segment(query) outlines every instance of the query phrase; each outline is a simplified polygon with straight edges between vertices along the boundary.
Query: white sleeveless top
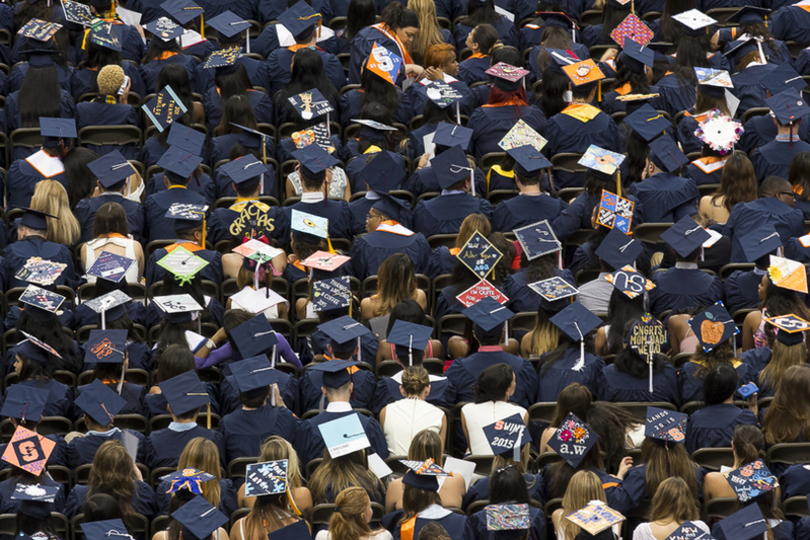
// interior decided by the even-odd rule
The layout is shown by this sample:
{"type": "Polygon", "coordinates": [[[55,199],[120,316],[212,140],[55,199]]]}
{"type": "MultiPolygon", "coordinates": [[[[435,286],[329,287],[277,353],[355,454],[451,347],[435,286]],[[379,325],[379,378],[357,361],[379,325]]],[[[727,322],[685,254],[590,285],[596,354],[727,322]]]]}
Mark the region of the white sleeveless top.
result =
{"type": "Polygon", "coordinates": [[[473,455],[494,455],[483,428],[497,421],[502,420],[517,413],[523,419],[527,412],[525,408],[511,403],[500,401],[494,402],[490,401],[478,404],[470,403],[461,408],[464,416],[469,436],[468,444],[473,455]]]}
{"type": "MultiPolygon", "coordinates": [[[[134,248],[134,240],[130,238],[117,238],[119,237],[108,238],[102,237],[90,241],[86,243],[87,248],[86,252],[87,256],[85,268],[90,268],[97,258],[95,250],[101,249],[110,244],[125,248],[125,257],[135,260],[135,264],[130,267],[124,277],[128,283],[138,283],[139,267],[134,248]]],[[[86,276],[88,283],[95,283],[97,278],[94,276],[86,276]]]]}
{"type": "Polygon", "coordinates": [[[429,429],[437,433],[441,431],[442,420],[445,416],[444,412],[433,405],[421,399],[410,399],[404,398],[389,404],[385,408],[386,413],[385,418],[384,432],[390,455],[407,455],[412,440],[419,431],[429,429]]]}

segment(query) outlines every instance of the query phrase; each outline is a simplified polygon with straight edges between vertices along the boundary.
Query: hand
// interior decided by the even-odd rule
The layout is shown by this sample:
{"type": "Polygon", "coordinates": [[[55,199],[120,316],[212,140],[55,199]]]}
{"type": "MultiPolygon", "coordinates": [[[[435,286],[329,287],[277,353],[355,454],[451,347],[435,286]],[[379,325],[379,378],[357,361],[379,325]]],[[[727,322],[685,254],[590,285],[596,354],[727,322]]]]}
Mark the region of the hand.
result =
{"type": "Polygon", "coordinates": [[[416,81],[420,80],[425,76],[425,71],[423,67],[415,64],[407,64],[405,67],[405,72],[406,76],[412,75],[416,81]]]}
{"type": "Polygon", "coordinates": [[[124,104],[128,104],[128,98],[132,83],[131,78],[127,83],[122,94],[119,97],[119,103],[124,104]]]}
{"type": "Polygon", "coordinates": [[[272,384],[272,391],[275,397],[276,408],[281,407],[287,408],[286,405],[282,397],[277,383],[272,384]]]}
{"type": "Polygon", "coordinates": [[[142,481],[143,481],[143,476],[141,471],[133,461],[133,466],[137,480],[142,481]]]}
{"type": "Polygon", "coordinates": [[[619,55],[618,54],[618,49],[616,48],[611,47],[606,50],[603,54],[600,59],[600,62],[604,62],[608,60],[609,59],[614,58],[619,55]]]}
{"type": "Polygon", "coordinates": [[[439,80],[443,80],[444,73],[441,69],[434,67],[429,67],[426,71],[426,78],[432,81],[439,80]]]}
{"type": "Polygon", "coordinates": [[[297,260],[298,262],[298,256],[293,253],[292,253],[287,256],[287,263],[290,264],[294,264],[297,260]]]}
{"type": "Polygon", "coordinates": [[[710,44],[711,48],[713,51],[717,51],[720,47],[719,42],[719,31],[716,31],[713,35],[710,40],[710,44]]]}
{"type": "Polygon", "coordinates": [[[419,169],[421,169],[427,166],[429,155],[430,154],[426,153],[421,156],[420,156],[417,167],[419,169]]]}
{"type": "Polygon", "coordinates": [[[631,456],[627,456],[622,459],[620,464],[618,472],[616,475],[622,481],[627,472],[633,465],[633,460],[631,456]]]}
{"type": "Polygon", "coordinates": [[[92,194],[91,193],[91,198],[94,198],[100,196],[101,192],[100,188],[97,184],[96,186],[92,194]]]}
{"type": "Polygon", "coordinates": [[[151,387],[150,388],[148,393],[151,394],[160,394],[162,393],[160,387],[156,385],[151,387]]]}
{"type": "Polygon", "coordinates": [[[224,328],[220,328],[215,334],[212,338],[212,342],[213,341],[218,344],[223,341],[227,339],[227,335],[225,330],[224,328]]]}
{"type": "Polygon", "coordinates": [[[758,416],[758,393],[754,393],[746,399],[747,408],[753,412],[755,416],[758,416]]]}

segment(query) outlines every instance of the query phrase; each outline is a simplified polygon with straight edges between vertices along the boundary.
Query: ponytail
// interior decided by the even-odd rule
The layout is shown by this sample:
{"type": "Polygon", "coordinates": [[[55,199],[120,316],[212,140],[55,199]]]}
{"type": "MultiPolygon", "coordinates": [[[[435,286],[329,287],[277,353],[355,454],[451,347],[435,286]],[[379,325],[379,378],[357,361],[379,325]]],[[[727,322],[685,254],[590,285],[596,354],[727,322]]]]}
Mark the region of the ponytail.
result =
{"type": "Polygon", "coordinates": [[[381,21],[393,30],[408,27],[421,28],[419,18],[415,12],[407,8],[401,2],[395,1],[389,3],[380,15],[381,21]]]}
{"type": "Polygon", "coordinates": [[[340,492],[335,499],[336,510],[330,518],[328,530],[332,538],[344,540],[359,540],[360,536],[369,537],[374,534],[363,516],[369,503],[369,497],[366,491],[360,487],[349,487],[340,492]]]}
{"type": "Polygon", "coordinates": [[[739,425],[735,430],[732,440],[734,447],[735,458],[743,465],[764,457],[764,449],[765,443],[763,435],[758,427],[751,425],[739,425]]]}

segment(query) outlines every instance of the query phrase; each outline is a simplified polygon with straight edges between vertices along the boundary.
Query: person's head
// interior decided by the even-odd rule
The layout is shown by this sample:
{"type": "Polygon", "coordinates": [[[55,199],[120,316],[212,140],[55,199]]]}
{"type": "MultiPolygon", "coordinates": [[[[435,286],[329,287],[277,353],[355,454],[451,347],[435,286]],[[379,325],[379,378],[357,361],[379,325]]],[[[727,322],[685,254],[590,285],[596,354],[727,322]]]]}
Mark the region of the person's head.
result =
{"type": "Polygon", "coordinates": [[[490,236],[491,231],[491,224],[484,214],[478,213],[471,213],[463,220],[459,229],[455,244],[455,248],[462,248],[477,230],[484,237],[490,236]]]}
{"type": "Polygon", "coordinates": [[[475,27],[481,24],[487,24],[494,25],[499,21],[501,17],[495,10],[495,4],[493,0],[485,0],[481,1],[475,0],[467,3],[466,17],[461,20],[460,24],[469,27],[475,27]]]}
{"type": "Polygon", "coordinates": [[[456,58],[455,50],[455,46],[445,43],[433,45],[426,52],[424,61],[425,67],[433,67],[441,69],[447,75],[454,77],[458,75],[458,62],[456,58]]]}
{"type": "Polygon", "coordinates": [[[723,403],[730,399],[733,395],[737,388],[739,378],[735,370],[730,363],[720,363],[713,367],[706,376],[703,384],[704,398],[706,405],[715,405],[723,403]]]}
{"type": "Polygon", "coordinates": [[[371,537],[373,531],[368,527],[373,515],[370,499],[366,491],[360,487],[348,487],[340,492],[335,499],[336,510],[332,515],[329,522],[329,533],[333,539],[358,540],[362,537],[371,537]]]}
{"type": "Polygon", "coordinates": [[[691,71],[695,67],[709,67],[709,61],[706,55],[706,51],[710,50],[710,38],[708,33],[704,33],[700,36],[692,36],[687,32],[683,32],[678,44],[673,65],[677,67],[685,68],[691,71]]]}
{"type": "Polygon", "coordinates": [[[472,29],[465,40],[465,44],[472,52],[487,55],[491,54],[493,50],[504,46],[500,41],[497,31],[491,24],[484,23],[476,26],[472,29]]]}
{"type": "Polygon", "coordinates": [[[121,205],[116,202],[106,202],[96,211],[93,228],[93,237],[97,238],[114,234],[128,235],[128,223],[126,213],[121,205]]]}
{"type": "Polygon", "coordinates": [[[418,540],[451,540],[451,538],[444,527],[436,521],[430,521],[423,526],[420,531],[418,536],[418,540]]]}
{"type": "MultiPolygon", "coordinates": [[[[390,333],[396,321],[400,320],[420,325],[428,325],[425,313],[422,307],[416,300],[410,298],[397,303],[390,311],[386,335],[390,333]]],[[[408,347],[395,346],[396,359],[404,365],[408,364],[408,347]]],[[[414,366],[421,366],[424,353],[423,351],[413,350],[411,354],[412,358],[412,362],[414,366]]]]}
{"type": "Polygon", "coordinates": [[[735,458],[735,464],[740,465],[746,464],[765,457],[765,440],[762,432],[756,425],[744,424],[736,426],[731,442],[735,458]]]}
{"type": "Polygon", "coordinates": [[[700,84],[697,88],[696,95],[695,114],[701,114],[716,109],[718,110],[727,116],[731,116],[731,115],[726,102],[725,96],[717,97],[713,96],[702,90],[700,84]]]}
{"type": "Polygon", "coordinates": [[[359,487],[368,493],[370,497],[379,498],[383,492],[380,480],[369,470],[365,451],[361,450],[335,458],[332,458],[328,451],[324,451],[323,460],[321,464],[314,472],[309,479],[308,486],[312,494],[313,501],[326,501],[327,493],[339,492],[349,487],[359,487]]]}
{"type": "Polygon", "coordinates": [[[60,182],[53,180],[42,180],[36,183],[34,193],[31,199],[30,208],[55,216],[60,219],[47,217],[47,239],[53,242],[72,246],[78,242],[81,232],[79,223],[71,211],[67,192],[65,188],[60,182]]]}
{"type": "Polygon", "coordinates": [[[426,57],[427,51],[433,46],[444,42],[439,23],[437,17],[435,4],[433,0],[408,0],[407,4],[407,8],[415,13],[420,23],[420,27],[410,44],[408,48],[415,62],[423,65],[426,69],[429,65],[423,61],[426,57]]]}
{"type": "Polygon", "coordinates": [[[405,7],[402,3],[396,2],[390,2],[383,10],[380,15],[381,22],[388,26],[397,36],[405,48],[409,47],[419,32],[421,25],[418,15],[413,11],[405,7]]]}
{"type": "Polygon", "coordinates": [[[793,366],[802,366],[807,364],[808,354],[802,333],[789,334],[780,330],[776,335],[771,345],[771,357],[768,363],[759,376],[761,386],[770,390],[775,390],[779,385],[787,369],[793,366]]]}
{"type": "Polygon", "coordinates": [[[155,378],[156,382],[161,383],[196,368],[193,354],[188,348],[181,345],[170,345],[161,352],[158,358],[157,367],[155,378]]]}
{"type": "Polygon", "coordinates": [[[415,461],[425,461],[429,459],[433,459],[435,463],[440,464],[443,462],[443,448],[442,441],[438,433],[428,428],[417,433],[411,441],[408,452],[408,459],[415,461]]]}
{"type": "MultiPolygon", "coordinates": [[[[589,470],[580,470],[571,476],[570,481],[565,489],[562,502],[563,515],[567,515],[580,509],[587,505],[591,501],[596,500],[607,502],[602,483],[597,475],[593,472],[589,470]]],[[[560,528],[565,532],[565,538],[575,538],[581,531],[580,527],[567,519],[563,519],[560,524],[560,528]]]]}
{"type": "Polygon", "coordinates": [[[531,500],[529,494],[526,482],[521,472],[514,466],[507,465],[494,470],[491,476],[488,484],[488,488],[490,504],[503,504],[508,502],[512,502],[518,504],[529,504],[531,500]]]}
{"type": "Polygon", "coordinates": [[[646,486],[648,495],[652,496],[656,493],[660,484],[669,477],[678,477],[686,483],[687,489],[694,499],[698,497],[699,488],[695,473],[697,466],[691,459],[684,444],[671,441],[663,441],[648,437],[643,442],[641,447],[642,453],[642,461],[647,464],[646,475],[646,486]]]}
{"type": "Polygon", "coordinates": [[[402,301],[413,298],[417,289],[417,285],[413,262],[409,257],[401,253],[397,253],[386,258],[377,270],[378,280],[377,296],[381,302],[379,310],[381,315],[389,313],[395,305],[402,301]]]}
{"type": "Polygon", "coordinates": [[[700,518],[700,512],[696,503],[696,498],[685,481],[678,477],[671,477],[660,483],[652,498],[650,513],[650,521],[655,521],[671,519],[679,523],[689,520],[693,521],[700,518]]]}
{"type": "Polygon", "coordinates": [[[220,502],[220,487],[219,480],[221,479],[220,468],[220,454],[215,443],[205,437],[196,437],[188,442],[185,447],[180,456],[178,464],[178,470],[194,468],[214,476],[215,478],[206,483],[203,496],[208,502],[214,506],[218,506],[220,502]]]}
{"type": "Polygon", "coordinates": [[[806,366],[794,366],[786,370],[777,388],[773,401],[767,411],[763,423],[763,434],[768,445],[785,442],[796,442],[802,433],[810,429],[810,369],[806,366]]]}
{"type": "Polygon", "coordinates": [[[97,82],[99,94],[103,96],[116,96],[119,89],[124,85],[125,75],[123,68],[117,65],[106,65],[99,70],[97,78],[97,82]]]}
{"type": "Polygon", "coordinates": [[[61,88],[55,67],[51,64],[40,67],[31,65],[26,73],[18,95],[18,108],[22,123],[21,127],[30,128],[39,127],[39,117],[60,118],[61,88]]]}
{"type": "Polygon", "coordinates": [[[264,386],[245,392],[240,392],[239,395],[240,403],[245,407],[249,409],[255,409],[264,406],[270,394],[271,387],[269,386],[264,386]]]}
{"type": "Polygon", "coordinates": [[[237,64],[235,70],[227,72],[218,70],[215,76],[215,83],[220,92],[221,100],[226,101],[232,96],[238,94],[247,95],[247,91],[252,87],[247,71],[243,64],[237,64]]]}
{"type": "Polygon", "coordinates": [[[347,18],[347,25],[344,34],[345,39],[350,43],[355,35],[362,29],[375,23],[376,17],[374,2],[373,0],[351,0],[348,7],[347,18]]]}
{"type": "Polygon", "coordinates": [[[726,161],[722,171],[720,188],[714,197],[724,196],[723,205],[729,213],[738,202],[751,202],[757,198],[757,180],[753,166],[747,156],[735,151],[726,161]]]}
{"type": "Polygon", "coordinates": [[[588,410],[593,402],[593,396],[587,387],[579,383],[575,382],[570,384],[563,389],[558,396],[554,414],[551,424],[552,427],[559,427],[567,416],[572,413],[582,420],[586,419],[588,410]]]}
{"type": "Polygon", "coordinates": [[[232,125],[232,123],[241,125],[254,130],[258,129],[258,124],[250,102],[246,95],[238,94],[227,99],[223,106],[222,118],[217,130],[221,135],[240,132],[243,130],[232,125]]]}
{"type": "Polygon", "coordinates": [[[507,364],[503,363],[499,363],[488,367],[482,371],[478,377],[473,389],[475,393],[475,402],[478,403],[501,401],[506,401],[514,393],[515,385],[515,376],[511,367],[507,364]]]}
{"type": "Polygon", "coordinates": [[[132,496],[136,479],[133,461],[123,444],[117,440],[110,440],[103,443],[96,452],[88,478],[89,496],[99,492],[109,494],[116,500],[125,524],[128,524],[129,520],[134,513],[132,505],[132,496]]]}
{"type": "Polygon", "coordinates": [[[86,497],[83,504],[83,511],[86,523],[116,519],[122,519],[123,515],[115,498],[108,494],[104,493],[96,493],[86,497]]]}
{"type": "Polygon", "coordinates": [[[264,440],[260,448],[260,454],[259,461],[263,462],[287,459],[288,462],[287,473],[288,482],[292,488],[297,488],[302,486],[302,479],[300,471],[300,464],[297,453],[291,443],[281,436],[273,435],[264,440]]]}
{"type": "Polygon", "coordinates": [[[408,397],[417,396],[424,399],[430,391],[430,382],[429,375],[426,369],[420,366],[406,367],[402,373],[400,390],[404,397],[408,397]]]}
{"type": "Polygon", "coordinates": [[[794,190],[798,198],[805,201],[810,199],[810,152],[798,152],[793,157],[789,166],[788,179],[794,190]]]}
{"type": "Polygon", "coordinates": [[[788,181],[780,177],[774,176],[769,176],[763,180],[758,193],[760,198],[773,197],[783,202],[793,209],[795,202],[792,186],[788,181]]]}
{"type": "MultiPolygon", "coordinates": [[[[193,99],[191,82],[187,70],[179,63],[169,63],[164,66],[159,73],[156,88],[161,89],[169,85],[174,92],[186,106],[190,110],[193,99]]],[[[190,124],[190,116],[188,112],[173,121],[184,119],[190,124]]]]}

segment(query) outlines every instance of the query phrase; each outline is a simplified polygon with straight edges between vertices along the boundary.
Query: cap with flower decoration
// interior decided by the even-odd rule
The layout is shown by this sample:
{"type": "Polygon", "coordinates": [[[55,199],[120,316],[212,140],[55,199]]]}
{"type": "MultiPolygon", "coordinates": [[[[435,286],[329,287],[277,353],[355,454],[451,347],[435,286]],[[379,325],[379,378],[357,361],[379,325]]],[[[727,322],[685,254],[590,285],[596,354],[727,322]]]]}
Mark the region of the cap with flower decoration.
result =
{"type": "Polygon", "coordinates": [[[564,420],[554,433],[548,442],[548,446],[559,455],[571,466],[575,469],[596,444],[599,437],[593,430],[573,413],[569,412],[568,416],[564,420]]]}

